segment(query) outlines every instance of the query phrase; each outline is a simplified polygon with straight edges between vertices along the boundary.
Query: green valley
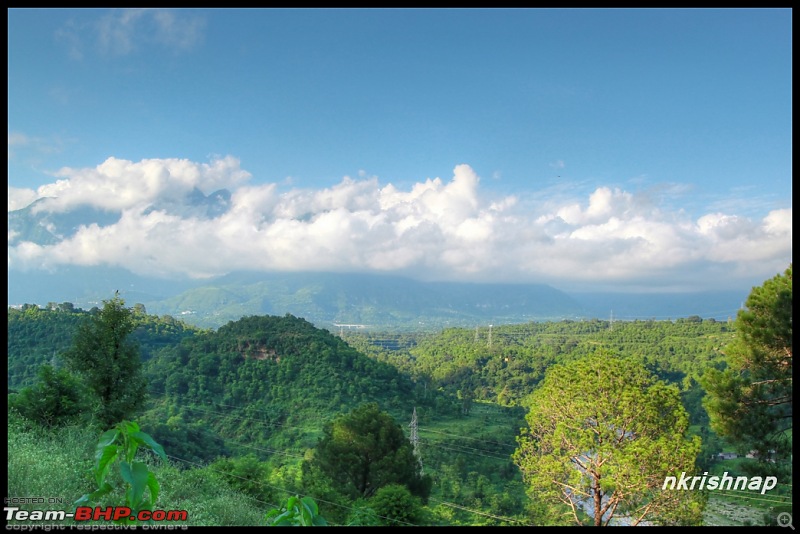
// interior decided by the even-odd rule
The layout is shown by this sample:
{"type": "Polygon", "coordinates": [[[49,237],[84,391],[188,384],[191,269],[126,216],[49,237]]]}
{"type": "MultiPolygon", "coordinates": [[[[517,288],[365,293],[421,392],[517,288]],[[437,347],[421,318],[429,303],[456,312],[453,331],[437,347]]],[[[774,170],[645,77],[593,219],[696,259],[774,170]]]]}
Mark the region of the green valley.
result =
{"type": "MultiPolygon", "coordinates": [[[[736,337],[737,323],[692,316],[671,321],[562,320],[410,332],[324,330],[297,316],[250,315],[213,330],[193,327],[171,317],[148,315],[141,305],[129,309],[135,325],[131,337],[139,350],[148,391],[145,406],[134,419],[166,451],[166,462],[144,455],[161,487],[157,508],[188,510],[188,524],[263,524],[268,510],[278,510],[293,496],[311,497],[328,524],[535,525],[569,523],[569,507],[547,507],[532,497],[513,457],[534,396],[549,369],[600,354],[627,360],[666,388],[674,388],[688,420],[689,435],[700,439],[696,462],[699,471],[743,473],[760,464],[741,455],[736,466],[718,456],[739,446],[713,431],[702,382],[707,369],[726,369],[725,349],[736,337]],[[360,461],[375,480],[348,492],[334,473],[360,461]],[[407,438],[405,460],[381,460],[381,442],[396,431],[407,438]],[[353,417],[368,406],[375,412],[368,419],[384,421],[379,429],[353,417]],[[322,442],[339,443],[323,455],[322,442]],[[418,482],[408,482],[408,468],[418,482]],[[233,512],[225,503],[240,503],[233,512]]],[[[69,348],[80,325],[99,315],[64,303],[43,308],[32,306],[8,310],[9,497],[34,495],[58,498],[65,511],[87,490],[95,443],[104,429],[93,426],[91,400],[72,419],[40,416],[48,404],[64,402],[75,388],[59,355],[69,348]],[[32,410],[30,391],[46,379],[50,391],[62,391],[60,398],[45,395],[32,410]],[[43,364],[55,370],[41,375],[43,364]]],[[[748,493],[738,500],[748,512],[727,509],[731,494],[705,494],[704,524],[759,524],[791,504],[791,481],[785,477],[764,503],[748,493]]],[[[590,521],[582,511],[576,519],[590,521]]]]}

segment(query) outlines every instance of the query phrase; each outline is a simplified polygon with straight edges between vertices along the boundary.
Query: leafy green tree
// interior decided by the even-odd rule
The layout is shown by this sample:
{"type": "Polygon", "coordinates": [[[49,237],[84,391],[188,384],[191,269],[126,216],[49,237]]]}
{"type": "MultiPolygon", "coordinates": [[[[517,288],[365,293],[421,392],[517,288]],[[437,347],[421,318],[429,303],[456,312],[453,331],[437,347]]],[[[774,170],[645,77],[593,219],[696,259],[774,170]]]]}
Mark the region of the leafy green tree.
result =
{"type": "Polygon", "coordinates": [[[522,472],[531,499],[542,501],[555,512],[561,509],[563,522],[583,523],[585,513],[596,526],[615,524],[695,524],[700,522],[703,508],[701,491],[661,490],[666,477],[695,473],[695,460],[700,449],[700,438],[687,439],[688,415],[682,405],[677,387],[661,382],[639,362],[601,351],[578,360],[553,366],[546,372],[544,380],[532,395],[527,420],[530,428],[522,429],[513,459],[522,472]]]}
{"type": "Polygon", "coordinates": [[[410,442],[404,434],[402,427],[388,414],[380,410],[377,403],[367,403],[325,425],[312,460],[324,474],[330,478],[339,491],[353,499],[373,496],[381,487],[394,483],[405,485],[415,495],[427,500],[431,487],[431,478],[420,473],[421,469],[410,442]]]}
{"type": "Polygon", "coordinates": [[[396,526],[419,525],[423,517],[423,507],[420,499],[411,494],[407,487],[400,484],[389,484],[377,490],[372,498],[368,500],[369,505],[375,512],[381,526],[396,526]]]}
{"type": "Polygon", "coordinates": [[[128,339],[135,327],[131,310],[125,307],[124,301],[117,292],[112,299],[104,301],[103,309],[79,326],[71,348],[61,355],[69,369],[82,377],[88,388],[99,399],[98,419],[103,428],[108,428],[136,413],[145,404],[146,384],[142,369],[138,347],[128,339]]]}
{"type": "Polygon", "coordinates": [[[39,381],[35,386],[27,387],[9,398],[9,405],[19,411],[21,415],[46,427],[56,427],[78,422],[81,416],[89,407],[81,391],[81,387],[77,378],[64,369],[55,370],[52,366],[46,364],[39,367],[39,381]]]}
{"type": "Polygon", "coordinates": [[[712,428],[721,436],[738,445],[745,451],[756,450],[758,458],[765,461],[761,467],[767,467],[777,459],[778,463],[789,458],[791,453],[792,406],[792,268],[791,263],[785,272],[766,281],[762,286],[753,288],[745,303],[745,308],[739,311],[734,324],[736,336],[725,348],[727,368],[723,370],[710,369],[703,375],[702,382],[708,393],[705,399],[705,406],[710,416],[712,428]]]}

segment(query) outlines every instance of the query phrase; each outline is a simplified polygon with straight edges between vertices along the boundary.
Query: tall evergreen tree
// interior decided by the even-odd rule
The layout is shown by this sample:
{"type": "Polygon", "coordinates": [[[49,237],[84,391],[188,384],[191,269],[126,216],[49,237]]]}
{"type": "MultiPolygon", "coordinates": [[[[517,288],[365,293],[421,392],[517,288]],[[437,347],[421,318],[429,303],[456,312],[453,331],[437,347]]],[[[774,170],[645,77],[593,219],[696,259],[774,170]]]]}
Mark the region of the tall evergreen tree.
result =
{"type": "Polygon", "coordinates": [[[316,448],[312,462],[332,480],[338,491],[354,499],[372,497],[377,490],[389,484],[402,484],[413,494],[427,500],[432,482],[429,476],[420,474],[420,465],[413,452],[413,447],[400,425],[388,414],[380,410],[377,403],[367,403],[325,425],[322,437],[316,448]]]}
{"type": "Polygon", "coordinates": [[[700,524],[703,507],[701,492],[662,490],[666,476],[694,475],[696,457],[700,449],[700,438],[688,439],[688,415],[682,405],[677,387],[664,384],[636,361],[602,352],[598,352],[584,358],[549,368],[543,382],[533,393],[526,419],[529,425],[518,438],[519,447],[512,457],[520,469],[532,500],[545,504],[551,517],[557,518],[562,512],[564,519],[555,519],[556,523],[584,523],[585,513],[595,526],[604,526],[620,520],[623,524],[700,524]]]}
{"type": "Polygon", "coordinates": [[[791,458],[792,401],[792,268],[791,263],[785,272],[768,280],[761,286],[752,289],[734,324],[736,336],[724,349],[727,366],[725,370],[709,369],[703,376],[702,383],[708,393],[704,403],[710,417],[712,428],[720,435],[739,446],[743,452],[755,451],[758,458],[762,459],[761,469],[780,465],[791,458]]]}
{"type": "Polygon", "coordinates": [[[73,340],[72,347],[65,352],[62,357],[71,371],[82,377],[87,387],[96,397],[98,404],[97,418],[103,428],[110,428],[117,423],[133,415],[145,404],[146,384],[142,368],[139,349],[129,338],[135,327],[132,311],[125,307],[125,303],[117,291],[112,299],[103,301],[103,308],[80,326],[73,340]]]}

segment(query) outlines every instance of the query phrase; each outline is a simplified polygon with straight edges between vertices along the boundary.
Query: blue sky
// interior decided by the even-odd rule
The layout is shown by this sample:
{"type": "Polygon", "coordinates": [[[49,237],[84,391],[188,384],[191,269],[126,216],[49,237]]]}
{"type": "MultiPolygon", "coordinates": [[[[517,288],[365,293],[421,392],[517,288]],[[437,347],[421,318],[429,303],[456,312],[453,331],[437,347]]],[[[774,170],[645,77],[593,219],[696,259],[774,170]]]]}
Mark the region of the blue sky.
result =
{"type": "Polygon", "coordinates": [[[35,268],[70,263],[124,264],[141,272],[211,276],[242,267],[237,257],[266,270],[322,269],[387,272],[439,279],[547,282],[559,287],[685,290],[702,288],[741,289],[783,271],[791,261],[791,9],[187,9],[175,10],[9,9],[8,162],[9,212],[41,196],[59,197],[49,210],[88,205],[121,212],[120,223],[107,228],[85,228],[59,246],[34,248],[9,234],[9,268],[35,268]],[[206,194],[223,187],[233,192],[233,207],[223,220],[201,221],[166,213],[159,221],[146,207],[197,186],[206,194]],[[109,239],[126,241],[131,258],[121,250],[100,252],[109,239]],[[200,236],[220,250],[212,262],[200,236]],[[166,248],[191,261],[182,262],[160,251],[166,248]],[[254,257],[242,250],[242,239],[252,246],[254,257]]]}

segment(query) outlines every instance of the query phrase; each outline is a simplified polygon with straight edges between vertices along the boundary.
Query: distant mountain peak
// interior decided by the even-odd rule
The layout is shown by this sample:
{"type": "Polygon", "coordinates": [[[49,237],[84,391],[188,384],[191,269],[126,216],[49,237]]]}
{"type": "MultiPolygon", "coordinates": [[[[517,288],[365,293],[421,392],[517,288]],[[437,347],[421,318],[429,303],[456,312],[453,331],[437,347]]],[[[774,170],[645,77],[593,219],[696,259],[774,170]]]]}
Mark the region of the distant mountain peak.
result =
{"type": "Polygon", "coordinates": [[[227,212],[231,205],[231,193],[226,189],[221,189],[213,192],[206,196],[199,188],[195,187],[180,200],[165,199],[155,202],[142,213],[146,214],[155,211],[164,211],[170,214],[185,217],[192,217],[208,219],[213,219],[227,212]]]}
{"type": "MultiPolygon", "coordinates": [[[[120,211],[116,210],[111,211],[85,204],[75,205],[65,210],[56,210],[48,209],[47,203],[57,197],[40,197],[24,208],[8,212],[8,229],[15,243],[26,241],[41,245],[52,245],[72,236],[80,227],[95,224],[102,227],[117,223],[120,218],[120,211]]],[[[158,199],[142,210],[145,215],[155,211],[161,211],[177,216],[213,219],[227,212],[231,205],[231,192],[223,188],[206,195],[196,187],[181,198],[166,198],[158,199]]]]}

